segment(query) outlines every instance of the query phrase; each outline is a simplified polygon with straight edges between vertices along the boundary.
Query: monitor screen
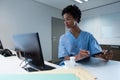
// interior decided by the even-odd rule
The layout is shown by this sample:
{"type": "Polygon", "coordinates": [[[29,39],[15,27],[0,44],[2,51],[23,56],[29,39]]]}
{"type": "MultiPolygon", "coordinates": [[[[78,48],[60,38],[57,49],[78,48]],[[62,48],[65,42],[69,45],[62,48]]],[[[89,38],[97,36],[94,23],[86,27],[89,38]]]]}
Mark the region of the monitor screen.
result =
{"type": "Polygon", "coordinates": [[[13,38],[15,45],[15,49],[18,51],[22,52],[22,57],[24,57],[27,62],[29,59],[29,63],[31,66],[35,66],[34,67],[39,69],[39,67],[44,67],[44,61],[42,51],[40,42],[39,38],[39,34],[37,33],[28,33],[24,34],[14,35],[13,38]]]}
{"type": "Polygon", "coordinates": [[[3,49],[3,46],[1,40],[0,41],[0,49],[3,49]]]}

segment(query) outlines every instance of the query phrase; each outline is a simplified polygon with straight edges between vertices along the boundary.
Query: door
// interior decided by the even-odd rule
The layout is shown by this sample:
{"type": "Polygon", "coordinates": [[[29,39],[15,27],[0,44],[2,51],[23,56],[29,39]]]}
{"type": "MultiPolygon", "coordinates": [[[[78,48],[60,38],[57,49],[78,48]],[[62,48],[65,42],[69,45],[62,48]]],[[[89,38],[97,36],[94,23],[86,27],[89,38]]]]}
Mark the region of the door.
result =
{"type": "Polygon", "coordinates": [[[59,39],[61,35],[65,33],[65,31],[64,20],[62,19],[57,18],[53,17],[52,18],[52,60],[53,62],[57,62],[61,60],[59,59],[58,58],[58,51],[59,39]]]}

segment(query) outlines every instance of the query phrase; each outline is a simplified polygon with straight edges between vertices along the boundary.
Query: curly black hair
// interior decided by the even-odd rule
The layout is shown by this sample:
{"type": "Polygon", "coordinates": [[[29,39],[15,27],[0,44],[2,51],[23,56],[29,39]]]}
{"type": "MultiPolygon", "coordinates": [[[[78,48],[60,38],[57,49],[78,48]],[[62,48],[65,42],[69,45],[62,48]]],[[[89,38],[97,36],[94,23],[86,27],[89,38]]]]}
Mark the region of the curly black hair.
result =
{"type": "Polygon", "coordinates": [[[80,22],[81,18],[81,10],[75,5],[70,5],[66,7],[65,7],[62,12],[62,16],[66,13],[67,13],[73,16],[73,18],[77,20],[78,24],[80,22]]]}

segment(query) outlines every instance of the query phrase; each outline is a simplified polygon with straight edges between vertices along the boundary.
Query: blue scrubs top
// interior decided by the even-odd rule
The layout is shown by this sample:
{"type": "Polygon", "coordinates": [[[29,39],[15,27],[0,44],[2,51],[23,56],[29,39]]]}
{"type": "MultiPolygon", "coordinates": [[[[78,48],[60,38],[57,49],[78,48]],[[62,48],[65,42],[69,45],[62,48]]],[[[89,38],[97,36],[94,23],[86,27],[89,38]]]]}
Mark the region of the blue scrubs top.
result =
{"type": "Polygon", "coordinates": [[[82,29],[78,37],[76,39],[70,31],[69,31],[65,33],[65,34],[60,37],[59,42],[58,57],[60,58],[64,58],[66,56],[73,56],[79,53],[80,50],[88,50],[90,54],[91,55],[102,52],[102,50],[100,46],[96,40],[93,36],[93,35],[88,32],[82,31],[82,29]]]}

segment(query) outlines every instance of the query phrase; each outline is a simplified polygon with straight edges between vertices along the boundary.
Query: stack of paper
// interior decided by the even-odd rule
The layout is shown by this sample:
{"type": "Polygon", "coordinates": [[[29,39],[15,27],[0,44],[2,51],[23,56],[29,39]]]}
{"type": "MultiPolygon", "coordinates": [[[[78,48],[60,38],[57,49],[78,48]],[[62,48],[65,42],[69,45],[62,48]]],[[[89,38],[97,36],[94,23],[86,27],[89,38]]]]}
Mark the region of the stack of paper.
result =
{"type": "Polygon", "coordinates": [[[91,74],[87,71],[81,68],[67,68],[69,69],[65,68],[63,68],[61,69],[52,70],[46,71],[41,71],[35,72],[25,73],[21,74],[23,73],[15,74],[0,74],[0,80],[96,80],[96,77],[91,74]]]}
{"type": "MultiPolygon", "coordinates": [[[[38,75],[38,73],[40,74],[43,73],[41,74],[45,73],[56,74],[70,74],[70,73],[77,76],[77,78],[78,76],[80,80],[96,80],[97,78],[86,70],[80,67],[78,68],[65,68],[53,70],[49,71],[43,71],[45,72],[40,71],[42,72],[37,72],[38,75]]],[[[62,80],[62,79],[61,78],[61,80],[62,80]]]]}
{"type": "Polygon", "coordinates": [[[41,74],[0,74],[0,80],[80,80],[79,77],[75,76],[77,75],[71,74],[52,74],[48,73],[45,73],[41,74]]]}

